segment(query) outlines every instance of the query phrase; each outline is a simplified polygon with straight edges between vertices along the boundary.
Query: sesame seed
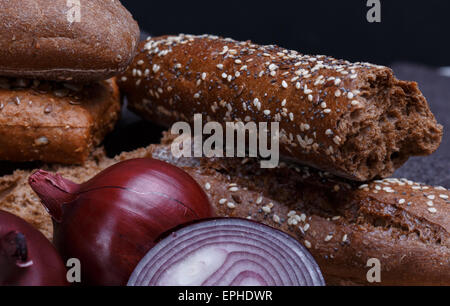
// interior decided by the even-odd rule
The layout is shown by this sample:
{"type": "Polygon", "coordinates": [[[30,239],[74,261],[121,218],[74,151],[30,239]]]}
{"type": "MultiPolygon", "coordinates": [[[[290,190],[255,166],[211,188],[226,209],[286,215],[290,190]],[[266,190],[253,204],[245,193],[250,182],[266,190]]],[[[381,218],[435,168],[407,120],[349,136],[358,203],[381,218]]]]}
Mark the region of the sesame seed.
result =
{"type": "Polygon", "coordinates": [[[263,209],[261,210],[267,214],[269,214],[271,212],[271,208],[268,206],[264,206],[261,208],[263,209]]]}
{"type": "Polygon", "coordinates": [[[270,65],[269,66],[269,70],[273,71],[279,68],[277,65],[273,64],[272,64],[270,65]]]}
{"type": "Polygon", "coordinates": [[[271,111],[269,110],[265,110],[264,113],[266,115],[270,115],[271,113],[271,111]]]}
{"type": "Polygon", "coordinates": [[[333,237],[333,235],[329,235],[325,237],[324,241],[326,242],[330,241],[333,237]]]}
{"type": "Polygon", "coordinates": [[[407,201],[405,199],[401,199],[398,201],[399,204],[403,204],[407,201]]]}
{"type": "Polygon", "coordinates": [[[449,197],[448,196],[444,194],[440,194],[439,197],[443,199],[448,199],[449,197]]]}
{"type": "Polygon", "coordinates": [[[282,83],[282,87],[284,88],[288,88],[288,83],[287,82],[283,80],[282,83]]]}
{"type": "Polygon", "coordinates": [[[296,84],[296,89],[300,89],[301,87],[301,85],[298,81],[296,84]]]}
{"type": "Polygon", "coordinates": [[[286,215],[289,217],[295,216],[296,215],[296,211],[292,210],[286,215]]]}
{"type": "Polygon", "coordinates": [[[354,100],[350,103],[354,106],[355,106],[359,105],[359,101],[355,100],[354,100]]]}
{"type": "Polygon", "coordinates": [[[227,202],[227,199],[223,198],[224,199],[219,200],[219,204],[223,205],[224,204],[227,202]]]}
{"type": "Polygon", "coordinates": [[[230,193],[231,192],[235,192],[239,190],[239,188],[237,187],[233,187],[229,188],[230,193]]]}
{"type": "Polygon", "coordinates": [[[291,113],[289,113],[289,117],[291,121],[294,121],[294,115],[291,111],[291,113]]]}
{"type": "Polygon", "coordinates": [[[431,200],[434,200],[435,199],[435,195],[428,195],[427,198],[431,200]]]}
{"type": "Polygon", "coordinates": [[[222,78],[226,79],[228,76],[226,73],[222,73],[222,78]]]}
{"type": "Polygon", "coordinates": [[[310,224],[306,224],[303,228],[303,229],[305,232],[309,230],[310,228],[310,224]]]}
{"type": "Polygon", "coordinates": [[[304,243],[306,248],[310,249],[312,247],[311,243],[307,240],[305,240],[304,243]]]}
{"type": "Polygon", "coordinates": [[[333,139],[334,143],[337,143],[335,144],[340,145],[342,139],[338,136],[335,136],[333,139]]]}
{"type": "Polygon", "coordinates": [[[382,188],[385,192],[390,193],[396,192],[390,187],[384,187],[382,188]]]}
{"type": "Polygon", "coordinates": [[[47,137],[44,136],[37,138],[34,143],[36,144],[35,145],[39,146],[43,146],[49,144],[49,141],[47,137]]]}
{"type": "Polygon", "coordinates": [[[325,133],[326,135],[330,136],[334,134],[332,130],[331,129],[327,129],[325,133]]]}
{"type": "Polygon", "coordinates": [[[220,64],[216,65],[217,68],[221,70],[222,70],[224,66],[222,65],[224,64],[220,64]]]}
{"type": "Polygon", "coordinates": [[[258,198],[256,201],[257,204],[261,204],[263,200],[263,197],[261,196],[259,197],[258,198]]]}
{"type": "Polygon", "coordinates": [[[341,91],[340,90],[336,90],[335,93],[335,95],[336,97],[340,97],[341,95],[341,91]]]}
{"type": "Polygon", "coordinates": [[[206,183],[205,185],[205,189],[208,190],[212,189],[211,188],[211,187],[210,183],[206,183]]]}
{"type": "Polygon", "coordinates": [[[205,72],[203,72],[201,76],[201,78],[204,82],[207,76],[207,73],[205,72]]]}
{"type": "Polygon", "coordinates": [[[310,95],[308,95],[308,99],[311,103],[313,101],[313,97],[310,93],[310,95]]]}
{"type": "Polygon", "coordinates": [[[278,215],[274,215],[273,217],[273,221],[276,223],[280,223],[280,217],[278,215]]]}
{"type": "Polygon", "coordinates": [[[432,208],[428,208],[428,211],[431,213],[436,213],[437,211],[437,209],[433,207],[432,208]]]}
{"type": "Polygon", "coordinates": [[[325,108],[324,113],[328,113],[326,114],[331,113],[331,109],[326,109],[325,108]]]}
{"type": "Polygon", "coordinates": [[[344,234],[343,239],[342,237],[342,242],[346,242],[348,237],[347,234],[344,234]]]}
{"type": "Polygon", "coordinates": [[[325,109],[326,107],[327,109],[327,104],[324,102],[322,102],[321,105],[321,107],[325,109]]]}
{"type": "Polygon", "coordinates": [[[434,206],[434,202],[430,200],[429,202],[428,200],[426,204],[431,207],[434,206]]]}
{"type": "Polygon", "coordinates": [[[349,92],[347,96],[349,100],[350,99],[353,99],[354,98],[354,94],[351,92],[349,92]]]}
{"type": "Polygon", "coordinates": [[[281,106],[285,107],[284,106],[286,105],[287,101],[288,100],[284,99],[281,104],[281,106]]]}
{"type": "Polygon", "coordinates": [[[236,208],[236,205],[234,203],[230,202],[228,202],[227,205],[228,208],[232,209],[236,208]]]}

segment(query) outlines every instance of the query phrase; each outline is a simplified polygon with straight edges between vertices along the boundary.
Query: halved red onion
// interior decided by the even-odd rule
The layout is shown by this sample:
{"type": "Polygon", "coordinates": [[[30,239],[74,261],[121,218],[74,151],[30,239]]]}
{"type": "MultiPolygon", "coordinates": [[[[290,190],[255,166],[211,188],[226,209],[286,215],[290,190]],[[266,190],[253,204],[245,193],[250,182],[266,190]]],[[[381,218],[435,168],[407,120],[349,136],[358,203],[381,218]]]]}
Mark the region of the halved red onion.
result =
{"type": "Polygon", "coordinates": [[[162,240],[146,254],[134,271],[127,286],[324,286],[324,281],[321,272],[316,262],[306,249],[295,239],[283,232],[259,223],[241,219],[227,218],[202,221],[185,227],[172,233],[162,240]]]}

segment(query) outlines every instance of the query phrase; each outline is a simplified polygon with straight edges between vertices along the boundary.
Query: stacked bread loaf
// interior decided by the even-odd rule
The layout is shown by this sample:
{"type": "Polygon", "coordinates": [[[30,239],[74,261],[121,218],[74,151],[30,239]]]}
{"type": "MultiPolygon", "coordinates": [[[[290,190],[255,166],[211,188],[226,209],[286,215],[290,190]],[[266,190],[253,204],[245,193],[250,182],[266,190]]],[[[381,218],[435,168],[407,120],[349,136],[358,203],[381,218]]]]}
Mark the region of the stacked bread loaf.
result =
{"type": "Polygon", "coordinates": [[[139,28],[129,12],[117,1],[89,1],[78,7],[70,7],[67,1],[62,0],[54,1],[49,5],[48,1],[24,0],[18,6],[16,1],[9,0],[0,2],[0,160],[19,161],[41,161],[53,163],[81,164],[86,160],[92,148],[101,143],[105,135],[111,131],[119,116],[120,108],[120,97],[114,76],[126,69],[135,54],[139,37],[139,28]],[[74,8],[79,10],[76,18],[71,14],[74,8]]]}

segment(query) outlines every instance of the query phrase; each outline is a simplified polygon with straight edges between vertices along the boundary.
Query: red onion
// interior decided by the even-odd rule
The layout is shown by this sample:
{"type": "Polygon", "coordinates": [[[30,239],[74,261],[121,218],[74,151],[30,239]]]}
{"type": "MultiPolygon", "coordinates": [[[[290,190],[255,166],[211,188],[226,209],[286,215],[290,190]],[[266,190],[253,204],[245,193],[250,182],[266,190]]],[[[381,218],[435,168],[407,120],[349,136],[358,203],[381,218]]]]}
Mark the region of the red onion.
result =
{"type": "Polygon", "coordinates": [[[135,159],[119,163],[105,170],[84,184],[78,185],[59,176],[42,171],[35,172],[28,181],[54,219],[54,243],[64,258],[76,258],[80,260],[82,283],[89,285],[125,285],[131,273],[140,260],[155,243],[160,234],[178,225],[198,219],[209,217],[213,215],[212,207],[205,193],[192,177],[177,167],[154,159],[135,159]]]}
{"type": "Polygon", "coordinates": [[[139,263],[128,282],[128,286],[240,286],[244,285],[253,286],[324,286],[324,280],[317,264],[313,258],[301,244],[293,238],[285,233],[262,224],[246,220],[229,218],[203,221],[190,225],[172,233],[162,240],[152,249],[145,256],[139,263]]]}
{"type": "Polygon", "coordinates": [[[0,211],[0,286],[60,286],[67,285],[66,274],[66,269],[61,258],[52,244],[46,239],[44,235],[20,218],[4,211],[0,211]]]}

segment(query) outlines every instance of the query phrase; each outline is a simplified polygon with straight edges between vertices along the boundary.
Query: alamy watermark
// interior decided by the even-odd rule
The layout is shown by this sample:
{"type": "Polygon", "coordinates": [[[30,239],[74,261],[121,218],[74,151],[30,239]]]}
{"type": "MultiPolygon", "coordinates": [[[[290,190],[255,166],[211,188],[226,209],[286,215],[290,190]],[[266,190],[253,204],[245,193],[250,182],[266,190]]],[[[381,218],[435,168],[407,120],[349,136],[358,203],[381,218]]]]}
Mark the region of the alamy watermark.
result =
{"type": "Polygon", "coordinates": [[[380,23],[381,21],[381,4],[380,0],[368,0],[366,4],[366,6],[370,8],[367,13],[366,17],[368,22],[371,23],[380,23]]]}
{"type": "Polygon", "coordinates": [[[67,16],[67,20],[69,23],[80,22],[81,22],[81,5],[80,0],[67,0],[66,2],[67,8],[68,6],[67,16]]]}
{"type": "Polygon", "coordinates": [[[254,122],[225,122],[225,135],[223,125],[217,122],[208,122],[203,127],[203,118],[201,114],[194,115],[193,134],[190,123],[184,122],[178,122],[173,125],[170,132],[175,135],[179,135],[173,142],[171,148],[172,155],[177,158],[184,157],[225,157],[230,158],[237,157],[241,158],[248,157],[252,158],[261,157],[260,168],[274,168],[278,166],[279,162],[279,145],[280,139],[279,126],[279,122],[259,122],[258,124],[254,122]],[[204,135],[211,135],[204,140],[204,135]]]}
{"type": "Polygon", "coordinates": [[[81,283],[81,263],[79,259],[75,258],[71,258],[67,260],[66,266],[68,270],[66,274],[66,278],[69,283],[81,283]]]}
{"type": "Polygon", "coordinates": [[[379,259],[375,258],[370,258],[367,262],[366,267],[370,268],[366,274],[366,278],[369,283],[381,283],[381,263],[379,259]]]}

